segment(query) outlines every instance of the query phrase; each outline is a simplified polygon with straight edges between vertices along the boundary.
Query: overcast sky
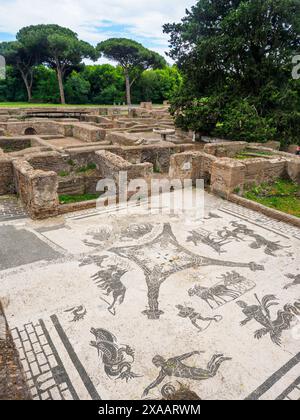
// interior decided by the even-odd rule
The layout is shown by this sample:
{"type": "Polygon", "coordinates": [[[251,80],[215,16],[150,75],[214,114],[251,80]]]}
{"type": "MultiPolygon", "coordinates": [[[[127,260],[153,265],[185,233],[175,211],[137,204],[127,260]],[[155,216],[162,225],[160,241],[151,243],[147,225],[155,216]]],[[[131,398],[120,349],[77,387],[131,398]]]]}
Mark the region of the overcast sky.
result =
{"type": "Polygon", "coordinates": [[[110,37],[126,37],[134,39],[142,43],[149,48],[161,53],[167,50],[167,38],[162,32],[162,25],[169,22],[178,21],[185,15],[185,9],[195,4],[197,0],[0,0],[0,41],[12,40],[19,29],[25,26],[43,23],[45,24],[54,23],[70,28],[79,34],[80,38],[93,44],[110,37]]]}

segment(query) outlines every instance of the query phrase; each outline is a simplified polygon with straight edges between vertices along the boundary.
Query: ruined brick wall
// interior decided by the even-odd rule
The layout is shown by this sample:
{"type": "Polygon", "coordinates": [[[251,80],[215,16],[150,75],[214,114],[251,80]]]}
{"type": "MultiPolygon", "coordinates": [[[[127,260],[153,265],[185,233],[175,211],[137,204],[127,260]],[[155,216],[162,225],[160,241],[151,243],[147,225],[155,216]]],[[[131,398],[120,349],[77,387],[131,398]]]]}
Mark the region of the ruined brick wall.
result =
{"type": "Polygon", "coordinates": [[[61,154],[57,152],[43,152],[39,153],[35,153],[27,157],[27,160],[35,170],[52,171],[58,173],[62,171],[67,171],[70,169],[68,163],[68,157],[61,154]]]}
{"type": "Polygon", "coordinates": [[[290,158],[287,164],[287,173],[289,178],[295,182],[298,182],[296,183],[300,184],[300,157],[290,158]]]}
{"type": "Polygon", "coordinates": [[[245,165],[238,161],[231,159],[227,158],[223,158],[215,161],[212,166],[211,181],[211,191],[216,194],[226,199],[233,191],[242,190],[244,185],[245,179],[245,165]]]}
{"type": "Polygon", "coordinates": [[[92,125],[80,123],[76,124],[77,123],[73,124],[73,137],[78,138],[78,139],[88,143],[92,142],[96,142],[105,140],[106,134],[106,130],[96,127],[92,125]]]}
{"type": "Polygon", "coordinates": [[[256,185],[260,184],[264,182],[272,182],[279,178],[286,177],[287,173],[287,160],[283,158],[263,159],[260,158],[256,159],[251,159],[243,161],[243,165],[245,166],[244,184],[247,185],[256,184],[256,185]]]}
{"type": "Polygon", "coordinates": [[[134,165],[117,155],[107,151],[99,151],[95,153],[96,157],[96,163],[99,170],[103,178],[110,178],[114,179],[117,184],[119,180],[119,172],[122,171],[127,172],[128,180],[139,178],[146,178],[152,175],[153,171],[153,166],[149,163],[143,163],[134,165]]]}
{"type": "Polygon", "coordinates": [[[0,138],[0,148],[4,150],[4,152],[7,152],[20,151],[27,148],[31,147],[32,143],[31,145],[32,140],[29,138],[0,138]]]}
{"type": "Polygon", "coordinates": [[[15,187],[13,171],[12,159],[11,159],[0,153],[0,195],[10,194],[15,193],[15,187]]]}
{"type": "Polygon", "coordinates": [[[32,166],[26,161],[20,159],[13,161],[15,183],[17,191],[29,214],[34,219],[41,219],[57,215],[59,205],[57,192],[58,186],[57,176],[55,172],[46,172],[38,170],[34,170],[32,166]]]}
{"type": "Polygon", "coordinates": [[[211,179],[212,167],[213,163],[218,159],[215,156],[207,154],[203,152],[188,151],[183,153],[172,155],[171,157],[170,168],[169,174],[172,179],[192,179],[194,182],[198,179],[204,179],[205,184],[209,184],[211,179]]]}
{"type": "Polygon", "coordinates": [[[86,176],[77,176],[79,175],[73,176],[74,175],[62,178],[59,178],[58,193],[60,195],[74,195],[95,194],[96,192],[97,183],[102,178],[98,175],[86,176]]]}
{"type": "Polygon", "coordinates": [[[28,128],[33,128],[38,135],[46,134],[49,135],[55,135],[59,134],[58,125],[53,121],[48,120],[42,121],[37,121],[31,120],[33,121],[11,122],[7,123],[9,124],[4,124],[4,129],[7,135],[14,136],[23,136],[28,128]]]}
{"type": "Polygon", "coordinates": [[[238,153],[239,153],[244,150],[248,146],[248,142],[226,142],[222,143],[214,143],[205,145],[204,150],[205,153],[215,155],[213,156],[220,157],[233,157],[238,153]]]}
{"type": "Polygon", "coordinates": [[[174,154],[179,153],[193,149],[193,145],[173,145],[173,146],[161,144],[156,145],[136,146],[124,147],[113,153],[119,154],[126,160],[130,161],[132,163],[145,163],[147,162],[152,164],[155,171],[162,173],[169,173],[171,158],[174,154]]]}
{"type": "Polygon", "coordinates": [[[272,182],[278,179],[287,177],[288,173],[287,168],[288,164],[288,160],[284,158],[278,157],[279,158],[265,159],[260,158],[256,159],[250,159],[241,161],[225,158],[215,161],[212,167],[211,188],[213,192],[226,198],[230,194],[234,192],[242,192],[245,186],[254,185],[258,185],[265,182],[272,182]]]}

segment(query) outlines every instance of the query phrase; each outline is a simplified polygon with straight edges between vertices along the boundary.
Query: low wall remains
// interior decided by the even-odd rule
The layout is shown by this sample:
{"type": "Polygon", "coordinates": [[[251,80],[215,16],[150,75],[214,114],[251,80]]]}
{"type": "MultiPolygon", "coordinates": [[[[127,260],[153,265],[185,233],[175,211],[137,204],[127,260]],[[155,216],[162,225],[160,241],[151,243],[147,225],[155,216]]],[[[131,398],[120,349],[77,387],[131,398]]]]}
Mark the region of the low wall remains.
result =
{"type": "Polygon", "coordinates": [[[47,120],[43,121],[37,121],[31,120],[33,121],[23,121],[4,123],[0,123],[0,126],[8,136],[22,136],[27,134],[27,130],[34,130],[28,134],[34,134],[41,135],[45,134],[50,135],[55,135],[59,134],[58,124],[56,122],[47,120]]]}
{"type": "Polygon", "coordinates": [[[137,178],[143,178],[147,179],[149,177],[153,174],[153,165],[150,163],[133,164],[127,161],[121,157],[115,154],[108,151],[102,151],[95,152],[95,162],[99,171],[101,172],[101,178],[112,178],[118,185],[119,177],[119,172],[123,171],[127,172],[128,181],[137,178]]]}
{"type": "Polygon", "coordinates": [[[12,194],[15,193],[15,187],[13,170],[12,159],[0,153],[0,195],[12,194]]]}
{"type": "Polygon", "coordinates": [[[255,146],[256,150],[274,152],[272,155],[260,158],[250,158],[241,160],[223,156],[236,156],[236,154],[248,148],[248,143],[239,142],[233,143],[214,144],[206,145],[203,152],[189,152],[173,155],[171,159],[170,170],[169,174],[173,178],[178,178],[183,179],[190,178],[194,181],[197,179],[204,179],[206,183],[210,185],[212,192],[225,198],[234,192],[242,193],[245,186],[258,185],[265,182],[268,183],[273,182],[280,178],[288,178],[295,182],[300,183],[300,159],[295,156],[262,147],[255,146]]]}
{"type": "Polygon", "coordinates": [[[25,206],[27,211],[31,218],[36,219],[41,219],[54,216],[58,214],[59,203],[57,194],[58,184],[57,176],[55,172],[47,172],[39,170],[35,170],[27,161],[21,160],[14,160],[13,163],[16,190],[25,206]]]}

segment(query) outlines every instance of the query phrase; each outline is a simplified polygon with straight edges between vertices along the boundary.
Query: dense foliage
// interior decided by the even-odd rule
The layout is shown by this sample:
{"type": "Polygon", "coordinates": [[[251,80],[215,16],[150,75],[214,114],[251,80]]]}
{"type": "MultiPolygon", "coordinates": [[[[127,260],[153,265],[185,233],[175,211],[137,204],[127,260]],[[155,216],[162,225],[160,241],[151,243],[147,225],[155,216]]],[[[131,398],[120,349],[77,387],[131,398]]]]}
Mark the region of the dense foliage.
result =
{"type": "MultiPolygon", "coordinates": [[[[70,104],[86,104],[105,105],[122,104],[126,102],[125,87],[125,79],[123,71],[120,67],[115,67],[109,64],[101,65],[86,65],[72,71],[65,79],[65,88],[66,102],[70,104]]],[[[181,81],[181,77],[176,67],[167,67],[160,70],[147,70],[142,73],[134,85],[132,91],[132,97],[133,103],[138,103],[142,101],[151,101],[154,103],[160,103],[171,98],[180,85],[181,81]]],[[[40,103],[60,103],[60,95],[56,71],[45,66],[41,65],[34,68],[33,79],[32,102],[40,103]]],[[[20,74],[14,67],[8,65],[6,80],[0,80],[0,102],[23,102],[27,101],[27,96],[26,89],[20,74]]]]}
{"type": "Polygon", "coordinates": [[[219,136],[235,140],[264,141],[271,139],[279,140],[284,144],[300,142],[300,81],[292,78],[292,61],[294,56],[300,53],[300,0],[200,0],[185,16],[180,23],[166,24],[163,30],[170,35],[171,56],[176,62],[184,77],[183,86],[177,93],[172,103],[172,110],[180,127],[194,130],[207,135],[219,136]]]}
{"type": "Polygon", "coordinates": [[[35,102],[82,104],[86,103],[97,104],[118,104],[127,102],[130,106],[133,86],[133,101],[144,101],[148,100],[159,103],[170,98],[180,85],[181,79],[177,68],[168,66],[164,58],[157,53],[130,39],[120,38],[109,39],[98,44],[96,48],[78,38],[77,34],[71,30],[57,25],[36,25],[23,28],[16,35],[16,41],[0,43],[0,54],[5,57],[7,66],[7,80],[0,80],[0,102],[20,102],[24,101],[35,102]],[[83,60],[87,58],[95,62],[101,55],[118,63],[117,68],[109,64],[101,65],[84,65],[83,60]]]}
{"type": "Polygon", "coordinates": [[[166,67],[166,62],[164,58],[157,53],[146,48],[136,41],[124,38],[111,38],[98,44],[96,50],[107,58],[118,63],[118,64],[123,70],[125,78],[126,88],[126,94],[127,104],[131,106],[131,88],[142,72],[148,69],[157,69],[166,67]]]}

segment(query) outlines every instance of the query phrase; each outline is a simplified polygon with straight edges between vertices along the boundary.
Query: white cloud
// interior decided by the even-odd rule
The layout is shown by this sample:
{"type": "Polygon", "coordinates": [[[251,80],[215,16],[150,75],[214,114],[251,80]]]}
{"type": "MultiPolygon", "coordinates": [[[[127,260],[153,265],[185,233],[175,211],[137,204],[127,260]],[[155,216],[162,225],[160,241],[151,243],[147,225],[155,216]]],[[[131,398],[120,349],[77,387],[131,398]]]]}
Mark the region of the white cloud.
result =
{"type": "Polygon", "coordinates": [[[54,23],[70,28],[79,34],[80,38],[94,44],[109,37],[120,35],[120,27],[126,25],[126,35],[135,39],[146,38],[145,43],[150,41],[153,49],[161,53],[167,49],[167,37],[162,32],[162,25],[168,22],[179,21],[185,14],[185,9],[194,5],[197,0],[83,0],[0,0],[0,32],[14,34],[22,27],[42,23],[54,23]],[[108,25],[107,21],[111,22],[113,26],[108,25]]]}

